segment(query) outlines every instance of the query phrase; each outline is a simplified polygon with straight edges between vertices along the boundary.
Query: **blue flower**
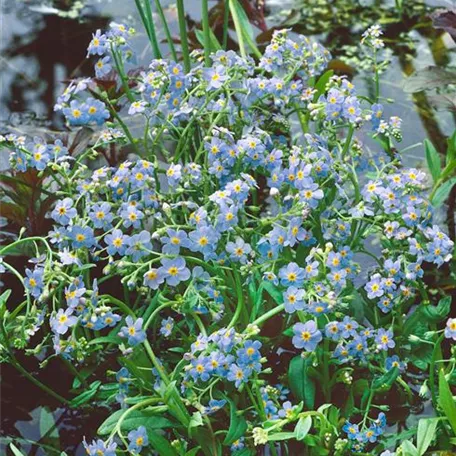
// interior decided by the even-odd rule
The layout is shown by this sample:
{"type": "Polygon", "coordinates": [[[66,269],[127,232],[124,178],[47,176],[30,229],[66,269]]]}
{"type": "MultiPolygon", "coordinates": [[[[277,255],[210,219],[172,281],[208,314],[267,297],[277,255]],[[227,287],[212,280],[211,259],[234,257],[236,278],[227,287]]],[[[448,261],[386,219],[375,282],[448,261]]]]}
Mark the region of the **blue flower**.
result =
{"type": "Polygon", "coordinates": [[[73,248],[80,248],[84,247],[89,248],[95,245],[96,242],[93,229],[90,227],[84,227],[77,225],[71,227],[69,231],[69,236],[72,240],[73,248]]]}
{"type": "Polygon", "coordinates": [[[283,294],[285,308],[285,312],[292,313],[298,310],[304,310],[304,299],[305,291],[292,286],[287,289],[283,294]]]}
{"type": "Polygon", "coordinates": [[[189,247],[192,251],[196,252],[200,252],[204,254],[209,254],[214,250],[219,239],[219,235],[212,226],[208,225],[203,225],[196,230],[190,233],[189,234],[190,243],[189,247]]]}
{"type": "Polygon", "coordinates": [[[388,348],[393,348],[395,347],[395,343],[393,339],[393,331],[391,330],[386,330],[382,328],[380,328],[377,333],[376,338],[375,336],[375,341],[379,350],[388,350],[388,348]]]}
{"type": "Polygon", "coordinates": [[[251,246],[247,243],[241,238],[237,236],[235,242],[228,242],[226,245],[226,251],[230,254],[230,258],[235,261],[237,261],[245,265],[247,261],[247,256],[252,252],[251,246]]]}
{"type": "Polygon", "coordinates": [[[135,228],[139,228],[141,224],[141,221],[144,217],[144,213],[137,208],[136,206],[128,205],[121,211],[120,215],[124,221],[122,225],[126,228],[132,226],[135,228]]]}
{"type": "Polygon", "coordinates": [[[302,267],[301,269],[296,263],[292,262],[287,265],[288,266],[282,267],[279,271],[279,276],[281,285],[288,287],[289,286],[300,286],[304,283],[305,271],[302,267]]]}
{"type": "Polygon", "coordinates": [[[105,56],[98,59],[94,66],[96,78],[102,78],[108,74],[112,70],[111,59],[109,56],[105,56]]]}
{"type": "Polygon", "coordinates": [[[205,80],[208,84],[208,90],[215,89],[219,89],[228,78],[225,68],[221,65],[217,65],[216,67],[207,68],[203,70],[203,75],[205,80]]]}
{"type": "Polygon", "coordinates": [[[174,319],[170,317],[166,319],[163,319],[161,325],[160,332],[163,336],[168,337],[171,335],[174,325],[174,319]]]}
{"type": "Polygon", "coordinates": [[[69,328],[75,325],[78,319],[77,317],[72,315],[73,311],[73,308],[67,308],[66,310],[60,309],[55,316],[50,319],[50,324],[51,328],[56,334],[63,335],[67,332],[69,328]]]}
{"type": "Polygon", "coordinates": [[[396,355],[392,355],[394,356],[388,357],[386,358],[385,365],[385,369],[388,371],[394,368],[394,367],[398,368],[400,372],[404,372],[406,368],[406,363],[399,360],[401,359],[396,355]]]}
{"type": "Polygon", "coordinates": [[[319,343],[322,339],[322,334],[318,329],[316,324],[314,320],[310,320],[305,323],[296,323],[293,327],[294,337],[292,338],[292,342],[295,347],[299,349],[303,348],[305,350],[310,352],[314,351],[319,343]]]}
{"type": "Polygon", "coordinates": [[[210,378],[211,368],[207,361],[207,357],[200,355],[199,357],[191,361],[191,367],[189,373],[196,382],[199,378],[204,382],[210,378]]]}
{"type": "Polygon", "coordinates": [[[30,293],[33,297],[38,298],[41,294],[43,290],[44,284],[43,276],[44,274],[44,268],[36,268],[32,271],[26,268],[26,277],[24,280],[24,286],[30,293]]]}
{"type": "Polygon", "coordinates": [[[133,430],[128,433],[129,444],[128,449],[130,451],[139,453],[143,447],[148,445],[148,439],[145,426],[140,426],[135,430],[133,430]]]}
{"type": "Polygon", "coordinates": [[[208,406],[204,407],[204,414],[207,415],[214,413],[218,411],[225,406],[227,401],[225,400],[219,400],[211,399],[208,404],[208,406]]]}
{"type": "Polygon", "coordinates": [[[72,100],[70,103],[70,107],[63,108],[63,113],[70,124],[71,125],[76,126],[85,125],[89,120],[89,115],[87,111],[87,105],[83,104],[76,100],[72,100]]]}
{"type": "Polygon", "coordinates": [[[106,444],[103,440],[99,439],[97,441],[93,440],[89,445],[84,439],[83,444],[85,449],[88,456],[116,456],[117,443],[113,442],[106,442],[106,444]]]}
{"type": "Polygon", "coordinates": [[[186,266],[185,260],[181,257],[178,257],[174,259],[168,259],[166,258],[161,260],[162,265],[158,270],[158,274],[162,276],[166,281],[168,285],[173,286],[178,285],[181,281],[185,281],[189,279],[191,274],[189,269],[186,266]]]}
{"type": "Polygon", "coordinates": [[[359,327],[358,323],[346,315],[343,320],[340,324],[341,334],[343,338],[347,338],[351,336],[355,336],[357,334],[355,330],[359,327]]]}
{"type": "Polygon", "coordinates": [[[74,203],[71,198],[65,198],[65,199],[57,201],[56,205],[54,209],[51,214],[51,217],[58,223],[65,226],[69,224],[70,220],[76,217],[77,213],[76,209],[72,207],[74,203]]]}
{"type": "Polygon", "coordinates": [[[335,321],[334,321],[327,323],[325,327],[325,333],[326,337],[327,337],[334,341],[338,341],[341,337],[341,330],[339,322],[335,321]]]}
{"type": "Polygon", "coordinates": [[[92,221],[95,228],[104,228],[106,229],[111,227],[112,225],[111,223],[113,218],[113,214],[111,214],[111,206],[109,202],[105,202],[92,205],[89,210],[89,216],[92,221]]]}
{"type": "Polygon", "coordinates": [[[189,242],[188,237],[186,232],[182,230],[178,230],[168,229],[167,232],[167,236],[160,237],[160,241],[164,244],[162,248],[162,252],[166,254],[179,254],[181,247],[187,247],[189,242]]]}
{"type": "Polygon", "coordinates": [[[375,275],[371,277],[371,279],[364,287],[367,292],[367,295],[369,299],[373,299],[377,297],[381,297],[384,293],[383,285],[382,282],[381,277],[379,274],[375,274],[375,275]]]}
{"type": "Polygon", "coordinates": [[[115,255],[116,253],[120,255],[124,255],[129,244],[129,236],[124,234],[120,229],[114,229],[113,231],[104,237],[104,241],[107,246],[107,251],[109,255],[115,255]]]}
{"type": "Polygon", "coordinates": [[[147,249],[148,250],[152,249],[151,238],[150,233],[144,230],[139,233],[132,236],[127,240],[128,244],[128,248],[125,252],[126,255],[131,255],[132,261],[136,262],[142,257],[148,255],[147,249]]]}
{"type": "Polygon", "coordinates": [[[93,36],[91,41],[88,47],[88,55],[100,55],[100,56],[106,53],[107,49],[107,39],[106,35],[101,33],[101,30],[97,30],[95,34],[91,35],[93,36]]]}
{"type": "Polygon", "coordinates": [[[450,339],[451,338],[456,341],[456,318],[449,318],[447,321],[444,333],[446,338],[450,339]]]}
{"type": "Polygon", "coordinates": [[[251,374],[251,370],[247,367],[243,367],[233,363],[230,367],[227,376],[227,380],[235,383],[235,387],[238,388],[240,387],[242,383],[247,383],[251,374]]]}
{"type": "Polygon", "coordinates": [[[119,332],[119,336],[123,337],[128,338],[128,343],[133,346],[135,346],[143,342],[146,338],[146,333],[142,330],[143,318],[138,318],[135,322],[132,316],[126,316],[126,326],[122,327],[119,332]]]}
{"type": "Polygon", "coordinates": [[[342,428],[343,431],[347,433],[348,438],[351,440],[355,440],[358,438],[359,432],[359,428],[357,424],[353,424],[351,423],[347,420],[342,428]]]}

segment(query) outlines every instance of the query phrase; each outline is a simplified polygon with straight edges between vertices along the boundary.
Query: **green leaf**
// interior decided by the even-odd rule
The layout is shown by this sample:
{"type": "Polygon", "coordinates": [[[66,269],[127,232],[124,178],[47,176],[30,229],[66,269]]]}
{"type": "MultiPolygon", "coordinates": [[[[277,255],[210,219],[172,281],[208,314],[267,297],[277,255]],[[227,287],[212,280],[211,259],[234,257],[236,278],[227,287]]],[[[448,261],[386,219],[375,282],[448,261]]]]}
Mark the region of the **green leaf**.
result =
{"type": "Polygon", "coordinates": [[[439,154],[431,142],[427,139],[425,139],[424,142],[425,149],[425,153],[427,164],[434,182],[437,182],[440,176],[441,170],[441,162],[439,154]]]}
{"type": "Polygon", "coordinates": [[[248,44],[257,57],[261,57],[261,53],[258,48],[255,41],[254,32],[253,28],[249,19],[247,15],[242,6],[238,0],[231,0],[230,5],[235,11],[239,21],[241,32],[245,39],[248,44]]]}
{"type": "MultiPolygon", "coordinates": [[[[217,52],[217,51],[222,49],[222,47],[214,33],[212,29],[210,27],[209,31],[210,41],[211,52],[217,52]]],[[[198,41],[203,47],[204,45],[204,34],[203,30],[195,29],[195,34],[198,41]]]]}
{"type": "Polygon", "coordinates": [[[418,424],[417,437],[417,449],[419,456],[423,456],[426,451],[430,445],[435,436],[436,429],[440,418],[429,418],[427,419],[420,419],[418,424]]]}
{"type": "Polygon", "coordinates": [[[403,456],[418,456],[418,452],[416,448],[413,444],[413,443],[408,440],[402,442],[401,446],[402,448],[402,452],[403,456]]]}
{"type": "Polygon", "coordinates": [[[441,321],[446,318],[449,313],[451,309],[451,304],[452,298],[451,296],[447,296],[441,299],[437,305],[438,306],[429,305],[425,305],[421,307],[421,311],[423,315],[428,321],[432,323],[436,323],[441,321]]]}
{"type": "MultiPolygon", "coordinates": [[[[142,411],[134,410],[128,414],[122,423],[121,430],[128,431],[135,429],[142,425],[146,427],[146,429],[152,431],[165,428],[171,428],[175,425],[171,421],[166,418],[157,415],[153,413],[148,413],[147,409],[142,411]]],[[[99,428],[97,432],[100,436],[110,434],[120,420],[121,416],[125,414],[127,410],[123,409],[115,412],[106,419],[99,428]]]]}
{"type": "Polygon", "coordinates": [[[118,336],[112,335],[106,335],[108,336],[104,336],[93,339],[89,341],[88,345],[105,344],[114,344],[118,345],[122,343],[122,339],[118,336]]]}
{"type": "Polygon", "coordinates": [[[319,78],[315,85],[316,92],[314,96],[314,102],[316,102],[320,96],[321,95],[325,92],[326,86],[329,81],[330,78],[334,75],[334,71],[332,70],[328,70],[319,78]]]}
{"type": "Polygon", "coordinates": [[[278,305],[284,304],[283,303],[283,295],[273,284],[269,282],[265,282],[264,284],[264,288],[267,292],[278,305]]]}
{"type": "Polygon", "coordinates": [[[298,422],[295,428],[294,432],[296,435],[296,439],[299,441],[304,439],[307,435],[312,425],[312,420],[311,416],[307,416],[305,417],[301,417],[298,422]]]}
{"type": "Polygon", "coordinates": [[[24,453],[23,453],[11,442],[9,446],[14,455],[15,456],[25,456],[24,453]]]}
{"type": "Polygon", "coordinates": [[[247,429],[247,423],[244,417],[237,414],[237,409],[233,401],[228,399],[230,403],[230,425],[226,436],[223,442],[224,445],[230,445],[244,435],[247,429]]]}
{"type": "Polygon", "coordinates": [[[147,433],[150,443],[154,449],[158,452],[160,456],[178,456],[177,451],[170,444],[167,439],[157,433],[152,431],[147,433]]]}
{"type": "Polygon", "coordinates": [[[194,427],[198,427],[203,425],[203,421],[202,416],[200,412],[194,412],[192,416],[191,417],[189,424],[189,429],[194,427]]]}
{"type": "Polygon", "coordinates": [[[281,432],[279,433],[273,434],[268,436],[268,441],[280,441],[294,439],[296,438],[296,436],[295,432],[281,432]]]}
{"type": "Polygon", "coordinates": [[[373,386],[372,386],[374,390],[380,390],[385,391],[389,390],[392,385],[399,375],[399,369],[396,367],[394,367],[380,377],[376,377],[373,382],[373,386]]]}
{"type": "Polygon", "coordinates": [[[455,130],[451,137],[447,139],[447,144],[448,144],[447,148],[446,161],[446,166],[455,160],[456,160],[456,130],[455,130]]]}
{"type": "Polygon", "coordinates": [[[456,183],[456,177],[453,177],[442,184],[438,187],[432,199],[431,203],[436,207],[440,207],[447,199],[453,187],[456,183]]]}
{"type": "Polygon", "coordinates": [[[310,360],[302,358],[300,355],[292,359],[289,366],[288,375],[289,384],[292,392],[298,401],[303,401],[305,406],[309,409],[313,409],[315,402],[315,383],[310,377],[308,371],[310,360]]]}
{"type": "Polygon", "coordinates": [[[445,377],[444,371],[441,369],[439,373],[439,396],[438,401],[440,406],[444,412],[456,436],[456,404],[453,398],[451,390],[445,377]]]}
{"type": "Polygon", "coordinates": [[[6,308],[6,303],[8,299],[11,294],[11,290],[9,289],[7,290],[5,290],[0,296],[0,317],[2,318],[5,312],[6,308]]]}
{"type": "Polygon", "coordinates": [[[80,394],[74,398],[70,401],[70,405],[73,407],[77,407],[89,401],[96,393],[101,385],[101,381],[95,381],[90,385],[89,389],[80,394]]]}

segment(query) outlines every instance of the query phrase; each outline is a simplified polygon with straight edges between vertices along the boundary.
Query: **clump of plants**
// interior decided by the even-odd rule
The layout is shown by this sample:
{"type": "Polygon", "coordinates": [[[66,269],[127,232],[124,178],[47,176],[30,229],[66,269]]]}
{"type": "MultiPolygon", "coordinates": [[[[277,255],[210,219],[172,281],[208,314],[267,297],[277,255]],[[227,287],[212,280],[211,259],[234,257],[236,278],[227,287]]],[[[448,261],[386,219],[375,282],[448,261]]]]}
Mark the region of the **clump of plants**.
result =
{"type": "Polygon", "coordinates": [[[452,259],[454,244],[433,221],[433,209],[427,198],[428,177],[422,170],[404,168],[396,144],[401,138],[399,117],[384,118],[379,73],[382,43],[380,27],[372,26],[363,36],[375,79],[375,99],[357,93],[351,81],[325,70],[331,55],[316,42],[278,30],[258,60],[226,50],[192,52],[187,70],[174,60],[154,59],[148,68],[136,69],[129,40],[134,31],[114,22],[107,32],[96,31],[87,52],[95,61],[96,78],[72,82],[56,104],[71,127],[101,126],[97,141],[74,155],[63,142],[7,135],[1,143],[11,150],[11,164],[18,175],[32,168],[45,176],[43,188],[57,197],[48,213],[54,228],[45,236],[20,236],[0,249],[2,267],[24,286],[24,301],[9,303],[7,291],[1,298],[3,357],[17,366],[16,350],[40,355],[43,364],[58,356],[74,371],[80,394],[69,401],[71,406],[89,406],[96,398],[109,405],[111,413],[83,443],[88,455],[142,454],[179,455],[253,455],[267,447],[271,455],[424,454],[429,448],[450,449],[456,435],[456,409],[450,387],[454,380],[454,360],[443,340],[456,340],[456,319],[448,317],[451,299],[431,296],[423,280],[423,265],[443,266],[452,259]],[[394,402],[412,405],[419,390],[432,401],[436,417],[419,420],[418,427],[398,435],[388,433],[389,413],[394,402]],[[129,158],[115,166],[94,166],[92,162],[114,147],[131,148],[129,158]],[[30,264],[19,271],[7,261],[9,252],[27,248],[31,253],[30,264]],[[114,361],[104,376],[94,374],[101,359],[111,356],[114,361]],[[372,136],[379,146],[373,151],[363,144],[362,136],[372,136]]]}

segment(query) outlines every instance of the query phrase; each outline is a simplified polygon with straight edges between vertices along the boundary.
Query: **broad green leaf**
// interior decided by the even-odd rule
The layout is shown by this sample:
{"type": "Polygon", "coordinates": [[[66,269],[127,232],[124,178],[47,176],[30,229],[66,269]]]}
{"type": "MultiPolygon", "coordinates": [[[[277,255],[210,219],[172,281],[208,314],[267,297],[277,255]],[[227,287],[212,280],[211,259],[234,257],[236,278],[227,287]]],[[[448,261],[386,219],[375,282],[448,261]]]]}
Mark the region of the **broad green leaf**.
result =
{"type": "Polygon", "coordinates": [[[235,9],[240,24],[241,32],[249,46],[255,54],[259,57],[262,55],[257,46],[255,41],[254,32],[253,28],[249,19],[247,15],[242,6],[238,0],[230,0],[230,6],[235,9]]]}
{"type": "Polygon", "coordinates": [[[440,406],[444,412],[456,436],[456,404],[453,398],[451,390],[445,377],[444,371],[441,369],[439,373],[439,396],[438,401],[440,406]]]}
{"type": "Polygon", "coordinates": [[[275,287],[272,283],[268,282],[264,282],[264,288],[277,304],[279,305],[283,304],[283,296],[282,292],[279,291],[277,287],[275,287]]]}
{"type": "Polygon", "coordinates": [[[244,435],[247,429],[247,423],[244,417],[237,414],[237,409],[233,401],[229,400],[230,404],[230,425],[226,436],[223,442],[224,445],[230,445],[244,435]]]}
{"type": "MultiPolygon", "coordinates": [[[[151,413],[147,413],[147,409],[142,411],[134,410],[128,414],[121,424],[121,430],[128,431],[135,429],[142,425],[149,431],[166,428],[170,428],[174,426],[172,422],[166,418],[151,413]]],[[[106,419],[99,428],[97,432],[100,436],[110,434],[121,418],[128,410],[123,409],[115,412],[106,419]]]]}
{"type": "Polygon", "coordinates": [[[401,446],[402,448],[402,452],[403,456],[418,456],[418,452],[416,448],[411,441],[407,440],[403,442],[402,442],[401,446]]]}
{"type": "Polygon", "coordinates": [[[431,142],[426,138],[424,141],[426,161],[432,177],[432,178],[435,183],[439,179],[441,171],[441,162],[439,154],[431,142]]]}
{"type": "Polygon", "coordinates": [[[190,419],[189,428],[202,426],[203,425],[203,421],[202,416],[200,412],[194,412],[190,419]]]}
{"type": "Polygon", "coordinates": [[[299,441],[304,439],[307,435],[312,425],[312,420],[311,416],[307,416],[305,417],[301,417],[298,422],[295,428],[294,432],[296,435],[296,439],[299,441]]]}
{"type": "Polygon", "coordinates": [[[446,297],[441,299],[437,305],[438,306],[429,305],[425,305],[421,307],[421,311],[427,321],[434,323],[441,321],[446,318],[449,313],[451,309],[451,305],[452,297],[447,295],[446,297]]]}
{"type": "Polygon", "coordinates": [[[424,455],[431,443],[435,436],[436,429],[440,418],[429,418],[427,419],[420,419],[418,424],[417,437],[417,449],[419,456],[424,455]]]}
{"type": "Polygon", "coordinates": [[[325,91],[326,86],[329,81],[330,78],[334,75],[334,71],[332,70],[328,70],[319,78],[315,85],[316,92],[314,96],[314,101],[315,103],[318,99],[325,91]]]}
{"type": "Polygon", "coordinates": [[[313,409],[315,402],[315,383],[310,377],[308,371],[309,363],[310,361],[299,356],[292,358],[289,366],[288,375],[289,383],[291,390],[298,401],[303,401],[305,406],[309,409],[313,409]]]}
{"type": "Polygon", "coordinates": [[[197,448],[194,448],[185,453],[185,456],[197,456],[199,449],[199,447],[195,447],[197,448]]]}
{"type": "Polygon", "coordinates": [[[149,441],[152,447],[158,452],[160,456],[178,456],[177,452],[171,445],[166,438],[153,431],[149,432],[149,430],[147,433],[149,441]]]}
{"type": "Polygon", "coordinates": [[[442,184],[438,187],[432,199],[431,203],[436,207],[440,207],[447,199],[453,187],[456,183],[456,177],[453,177],[442,184]]]}

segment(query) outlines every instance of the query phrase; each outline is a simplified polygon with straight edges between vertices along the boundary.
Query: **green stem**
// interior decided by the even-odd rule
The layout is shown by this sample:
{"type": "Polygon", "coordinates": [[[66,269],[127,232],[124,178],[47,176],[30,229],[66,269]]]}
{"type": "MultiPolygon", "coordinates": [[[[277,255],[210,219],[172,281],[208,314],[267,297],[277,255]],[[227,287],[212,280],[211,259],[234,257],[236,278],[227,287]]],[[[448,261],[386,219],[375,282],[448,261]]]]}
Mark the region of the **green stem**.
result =
{"type": "Polygon", "coordinates": [[[210,53],[211,49],[210,42],[210,32],[209,19],[208,0],[202,0],[201,5],[202,3],[202,22],[204,41],[204,50],[205,66],[208,67],[210,66],[210,53]]]}
{"type": "Polygon", "coordinates": [[[162,24],[171,53],[173,60],[177,62],[177,56],[175,48],[173,41],[168,24],[161,5],[160,0],[155,0],[155,4],[157,9],[158,14],[161,20],[162,24]]]}
{"type": "Polygon", "coordinates": [[[177,6],[179,27],[182,55],[183,53],[184,66],[185,72],[188,73],[191,67],[190,62],[190,57],[188,41],[187,31],[185,19],[185,12],[184,7],[183,0],[177,0],[177,6]]]}
{"type": "Polygon", "coordinates": [[[434,346],[430,363],[429,372],[429,384],[431,392],[432,402],[435,408],[437,405],[437,397],[435,385],[435,365],[440,348],[441,343],[445,336],[443,332],[436,342],[434,346]]]}
{"type": "Polygon", "coordinates": [[[251,325],[259,325],[265,321],[266,321],[284,310],[285,308],[284,304],[282,304],[272,309],[263,315],[252,322],[251,325]]]}
{"type": "Polygon", "coordinates": [[[348,135],[343,148],[342,155],[342,160],[345,157],[350,147],[352,139],[354,132],[354,126],[352,125],[350,125],[348,135]]]}
{"type": "Polygon", "coordinates": [[[239,16],[238,17],[236,6],[235,4],[236,0],[231,0],[229,4],[229,8],[232,16],[238,40],[239,48],[242,57],[245,58],[247,57],[244,40],[244,37],[242,27],[239,16]]]}
{"type": "Polygon", "coordinates": [[[244,301],[244,297],[239,273],[238,271],[234,269],[233,272],[235,278],[236,292],[236,293],[238,300],[237,306],[234,314],[228,326],[228,329],[232,327],[236,324],[245,305],[244,301]]]}
{"type": "Polygon", "coordinates": [[[223,32],[222,47],[225,51],[227,49],[228,39],[228,28],[229,18],[230,8],[229,3],[230,5],[230,0],[225,0],[224,5],[224,13],[223,28],[223,32]]]}

